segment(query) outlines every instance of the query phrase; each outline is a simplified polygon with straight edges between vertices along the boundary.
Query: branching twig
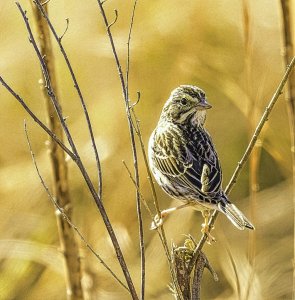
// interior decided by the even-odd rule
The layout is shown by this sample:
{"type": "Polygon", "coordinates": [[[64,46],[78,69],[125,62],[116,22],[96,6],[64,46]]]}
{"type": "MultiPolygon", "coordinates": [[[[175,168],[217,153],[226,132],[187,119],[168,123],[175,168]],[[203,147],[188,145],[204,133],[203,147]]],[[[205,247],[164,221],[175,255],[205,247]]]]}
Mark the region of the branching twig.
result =
{"type": "Polygon", "coordinates": [[[45,82],[45,86],[47,90],[49,96],[56,111],[63,129],[70,145],[74,154],[77,156],[77,157],[79,161],[79,158],[77,150],[64,118],[59,104],[56,97],[55,93],[52,87],[50,75],[43,55],[41,53],[38,47],[34,37],[32,33],[31,27],[29,23],[27,18],[26,13],[18,2],[16,2],[16,4],[22,16],[29,34],[29,40],[32,45],[39,60],[43,74],[45,82]]]}
{"type": "MultiPolygon", "coordinates": [[[[63,56],[72,78],[74,85],[74,86],[77,91],[83,110],[86,120],[87,125],[88,127],[92,145],[95,156],[98,174],[98,193],[100,198],[102,198],[102,173],[99,156],[98,153],[96,144],[90,119],[85,102],[84,98],[78,83],[74,72],[66,52],[56,31],[46,13],[39,0],[34,1],[34,2],[41,13],[45,19],[55,39],[59,46],[61,52],[63,56]]],[[[66,30],[62,36],[63,37],[66,32],[66,30]]],[[[68,21],[67,23],[67,28],[68,26],[68,21]]]]}
{"type": "Polygon", "coordinates": [[[115,17],[113,21],[108,25],[108,29],[109,29],[117,22],[118,18],[118,13],[117,9],[114,10],[115,16],[115,17]]]}
{"type": "Polygon", "coordinates": [[[70,19],[66,18],[66,27],[64,32],[59,38],[60,43],[67,32],[69,27],[69,20],[70,19]]]}
{"type": "MultiPolygon", "coordinates": [[[[112,34],[110,29],[117,19],[118,12],[115,9],[116,16],[115,21],[111,23],[108,22],[103,6],[102,2],[99,0],[97,0],[100,10],[105,26],[117,68],[122,90],[125,104],[127,118],[130,136],[132,153],[133,157],[135,178],[136,186],[136,194],[137,212],[139,224],[139,233],[141,257],[141,299],[144,299],[145,272],[145,252],[144,245],[143,228],[141,210],[140,195],[138,191],[139,187],[139,179],[138,162],[136,146],[133,127],[132,124],[132,120],[130,112],[129,104],[128,91],[124,78],[121,65],[114,42],[112,34]]],[[[137,298],[136,292],[133,296],[137,298]]],[[[131,22],[131,30],[132,28],[133,22],[131,22]]]]}
{"type": "Polygon", "coordinates": [[[136,184],[136,182],[132,175],[132,174],[129,168],[124,160],[122,162],[129,176],[129,177],[134,185],[135,187],[136,188],[137,188],[140,195],[141,200],[149,214],[150,214],[151,219],[153,219],[153,215],[152,212],[149,207],[144,197],[138,188],[136,184]]]}
{"type": "MultiPolygon", "coordinates": [[[[58,104],[53,90],[50,84],[50,79],[46,65],[33,37],[32,32],[25,13],[19,3],[16,3],[23,17],[28,31],[30,36],[30,41],[32,44],[40,62],[45,80],[47,90],[52,101],[60,120],[62,126],[72,149],[73,150],[66,153],[75,154],[71,156],[78,167],[97,206],[99,210],[113,245],[117,258],[119,262],[129,288],[130,293],[134,299],[138,299],[134,287],[132,280],[121,249],[111,223],[105,209],[100,197],[97,193],[87,172],[78,154],[77,150],[64,119],[60,108],[58,104]]],[[[0,76],[1,82],[8,90],[19,101],[21,98],[13,91],[9,87],[3,80],[0,76]]],[[[31,116],[35,120],[39,120],[28,108],[23,102],[22,105],[31,116]]],[[[49,131],[49,134],[54,137],[54,134],[52,134],[44,124],[39,122],[38,124],[47,132],[49,131]]],[[[58,143],[62,145],[62,143],[58,143]]]]}
{"type": "Polygon", "coordinates": [[[48,196],[50,200],[62,216],[75,232],[77,233],[81,240],[90,251],[99,261],[114,278],[119,284],[129,292],[128,288],[109,267],[100,256],[87,241],[82,234],[75,224],[74,224],[65,212],[63,208],[61,208],[55,199],[52,195],[41,174],[38,165],[36,161],[34,151],[33,153],[32,147],[28,134],[26,121],[24,121],[24,130],[32,160],[37,173],[41,183],[48,196]]]}
{"type": "MultiPolygon", "coordinates": [[[[119,262],[127,282],[127,284],[131,280],[128,269],[116,237],[109,219],[107,215],[103,205],[92,184],[88,175],[88,174],[83,166],[80,161],[77,161],[78,158],[47,128],[28,107],[20,96],[13,91],[8,84],[7,84],[0,75],[0,81],[3,85],[16,99],[23,107],[37,124],[49,135],[50,135],[57,144],[70,156],[80,169],[81,173],[84,178],[87,185],[98,207],[113,244],[119,262]]],[[[129,293],[131,291],[128,289],[129,293]]]]}
{"type": "MultiPolygon", "coordinates": [[[[136,189],[138,189],[138,191],[140,195],[140,197],[144,205],[150,216],[152,221],[154,220],[154,218],[153,214],[146,201],[141,193],[139,189],[136,185],[136,182],[132,175],[130,170],[127,165],[125,161],[123,161],[123,164],[130,178],[136,189]]],[[[162,227],[157,227],[156,229],[160,239],[163,245],[167,244],[167,242],[166,237],[165,240],[163,239],[162,230],[163,230],[162,227]]],[[[165,251],[169,251],[168,246],[166,249],[164,246],[165,251]]],[[[169,256],[167,254],[167,258],[168,256],[170,260],[171,258],[169,254],[169,256]]],[[[169,262],[171,261],[169,260],[168,260],[169,262]]],[[[165,237],[165,235],[163,236],[165,237]]],[[[170,267],[170,264],[169,265],[170,267]]]]}
{"type": "Polygon", "coordinates": [[[32,111],[26,104],[24,100],[8,85],[4,79],[0,75],[0,81],[1,83],[8,91],[22,106],[27,112],[34,121],[52,138],[71,158],[74,161],[78,160],[77,159],[76,155],[52,132],[32,111]]]}

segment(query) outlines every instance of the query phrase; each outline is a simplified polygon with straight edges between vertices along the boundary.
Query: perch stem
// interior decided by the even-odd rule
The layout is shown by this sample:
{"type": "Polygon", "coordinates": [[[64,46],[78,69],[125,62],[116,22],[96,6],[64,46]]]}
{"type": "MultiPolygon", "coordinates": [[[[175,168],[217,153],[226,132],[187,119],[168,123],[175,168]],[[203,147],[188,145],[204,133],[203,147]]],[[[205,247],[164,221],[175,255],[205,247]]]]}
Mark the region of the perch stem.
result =
{"type": "MultiPolygon", "coordinates": [[[[268,119],[271,112],[279,97],[282,93],[282,91],[287,81],[290,74],[294,67],[295,61],[295,57],[293,57],[286,69],[286,70],[275,92],[265,110],[257,126],[251,139],[245,152],[237,166],[226,188],[225,187],[225,192],[228,196],[236,183],[238,178],[250,155],[259,135],[268,119]]],[[[207,238],[207,234],[203,234],[195,250],[194,256],[196,261],[198,255],[198,251],[201,250],[205,243],[207,238]]],[[[211,216],[208,226],[209,233],[213,227],[218,215],[218,211],[216,209],[211,216]]]]}

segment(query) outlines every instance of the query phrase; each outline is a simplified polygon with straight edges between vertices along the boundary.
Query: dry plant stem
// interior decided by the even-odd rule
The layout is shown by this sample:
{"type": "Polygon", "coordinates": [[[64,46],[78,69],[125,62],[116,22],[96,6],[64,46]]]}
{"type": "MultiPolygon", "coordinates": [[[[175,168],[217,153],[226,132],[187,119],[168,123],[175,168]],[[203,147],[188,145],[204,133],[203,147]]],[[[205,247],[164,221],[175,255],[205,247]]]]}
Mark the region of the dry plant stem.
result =
{"type": "Polygon", "coordinates": [[[50,192],[49,189],[40,173],[39,168],[36,161],[34,152],[33,152],[31,143],[29,138],[26,121],[24,121],[24,129],[26,137],[33,163],[41,183],[49,198],[52,203],[56,208],[58,212],[75,232],[77,233],[81,240],[90,251],[106,269],[114,278],[119,284],[129,292],[128,288],[109,267],[100,256],[87,241],[82,234],[75,224],[74,224],[68,216],[65,210],[60,206],[59,205],[57,201],[54,197],[50,192]]]}
{"type": "MultiPolygon", "coordinates": [[[[134,133],[130,111],[128,92],[128,86],[125,81],[122,71],[122,67],[117,53],[113,38],[111,31],[111,26],[113,26],[117,20],[118,16],[117,10],[115,10],[115,20],[111,23],[109,23],[104,10],[102,1],[98,0],[97,2],[104,22],[111,47],[117,68],[122,90],[125,105],[130,137],[134,168],[136,187],[136,193],[137,213],[139,224],[139,238],[140,242],[141,262],[141,299],[144,299],[145,279],[145,252],[144,245],[143,228],[142,219],[140,198],[139,187],[139,180],[138,161],[137,152],[134,133]]],[[[136,5],[136,1],[133,7],[133,12],[131,20],[129,33],[128,44],[128,48],[129,50],[132,26],[133,26],[134,13],[136,5]]]]}
{"type": "MultiPolygon", "coordinates": [[[[117,11],[115,11],[116,15],[115,21],[109,24],[103,7],[103,1],[97,0],[100,9],[109,39],[116,64],[120,81],[122,88],[125,104],[131,141],[134,162],[135,172],[135,178],[137,193],[137,204],[140,199],[139,189],[139,185],[137,181],[137,174],[138,170],[137,163],[137,158],[134,135],[134,128],[140,141],[141,147],[144,157],[146,167],[149,174],[149,180],[150,180],[157,213],[160,214],[160,211],[157,199],[155,195],[155,190],[153,184],[151,175],[149,169],[145,152],[142,140],[140,131],[135,128],[132,120],[131,111],[134,115],[138,126],[138,121],[134,113],[133,105],[130,106],[128,94],[128,81],[126,85],[123,75],[121,64],[117,53],[112,34],[110,29],[117,19],[118,15],[117,11]]],[[[158,232],[167,256],[171,275],[174,284],[177,290],[178,296],[181,297],[181,295],[173,268],[165,234],[163,226],[158,232]]],[[[134,17],[134,13],[135,9],[136,1],[134,3],[128,39],[127,56],[127,71],[126,78],[129,79],[129,75],[130,49],[129,51],[131,33],[134,17]]],[[[137,126],[138,129],[140,128],[137,126]]]]}
{"type": "MultiPolygon", "coordinates": [[[[148,163],[148,161],[144,145],[142,138],[139,120],[138,120],[134,109],[135,105],[139,102],[140,95],[138,91],[138,98],[136,102],[130,106],[129,105],[129,110],[131,110],[134,121],[131,119],[132,125],[139,140],[142,154],[143,154],[144,162],[148,176],[149,181],[156,210],[158,217],[161,213],[154,185],[148,163]]],[[[172,265],[172,261],[167,242],[164,226],[162,225],[161,227],[157,228],[157,232],[162,243],[165,253],[167,257],[170,271],[171,276],[172,274],[172,279],[177,290],[179,296],[181,293],[177,284],[176,274],[174,273],[174,269],[172,265]]],[[[127,51],[127,57],[126,80],[126,89],[128,93],[128,91],[130,64],[130,49],[131,33],[133,25],[135,9],[137,4],[137,0],[135,0],[134,3],[130,25],[129,36],[128,34],[127,51]]],[[[153,221],[153,217],[149,208],[146,202],[144,202],[146,207],[150,214],[153,221]]],[[[129,96],[127,92],[128,100],[129,96]]],[[[125,166],[128,170],[126,164],[125,166]]]]}
{"type": "MultiPolygon", "coordinates": [[[[269,117],[270,114],[279,97],[282,93],[282,91],[295,64],[295,57],[293,57],[289,65],[288,65],[280,83],[279,84],[273,96],[265,110],[257,126],[253,135],[243,156],[235,170],[229,182],[229,183],[225,189],[225,194],[229,195],[233,187],[236,183],[238,178],[250,155],[260,133],[269,117]]],[[[195,262],[197,257],[199,249],[200,251],[205,243],[207,238],[207,234],[203,234],[195,250],[195,262]]],[[[215,210],[212,215],[209,222],[208,227],[209,225],[208,231],[210,232],[213,227],[218,215],[218,211],[215,210]]]]}
{"type": "Polygon", "coordinates": [[[8,85],[4,79],[0,75],[0,81],[1,83],[8,91],[22,106],[27,112],[34,121],[52,138],[69,156],[75,162],[77,159],[76,155],[52,132],[32,111],[26,104],[22,98],[8,85]]]}
{"type": "Polygon", "coordinates": [[[31,29],[26,13],[18,2],[16,2],[16,4],[24,20],[27,30],[29,34],[29,41],[32,45],[39,60],[44,78],[45,82],[45,86],[47,90],[48,95],[54,107],[57,114],[62,127],[65,133],[69,143],[73,152],[77,158],[77,161],[81,160],[80,159],[77,150],[65,121],[64,117],[63,117],[61,108],[58,101],[57,100],[55,93],[52,87],[50,75],[46,64],[44,58],[39,50],[31,29]]]}
{"type": "MultiPolygon", "coordinates": [[[[185,240],[184,246],[180,247],[176,247],[176,245],[172,244],[172,257],[174,268],[176,272],[177,280],[181,289],[181,294],[184,300],[193,300],[200,299],[201,281],[203,273],[204,268],[208,269],[214,278],[215,281],[218,281],[218,277],[216,273],[211,266],[205,254],[201,251],[198,252],[197,259],[192,266],[191,261],[193,258],[194,252],[193,250],[196,245],[194,240],[190,235],[189,238],[185,240]]],[[[173,288],[174,295],[175,292],[173,288]]]]}
{"type": "Polygon", "coordinates": [[[58,45],[63,56],[71,76],[74,84],[74,86],[77,92],[82,106],[89,132],[94,153],[96,161],[97,168],[98,174],[98,193],[100,198],[102,198],[102,173],[100,161],[95,140],[91,123],[90,119],[84,98],[78,83],[74,72],[65,50],[62,44],[62,40],[68,28],[68,24],[69,22],[67,18],[67,26],[65,31],[61,37],[58,36],[48,16],[47,12],[44,7],[44,4],[41,5],[40,0],[35,0],[37,1],[33,1],[47,23],[49,28],[53,35],[58,45]]]}
{"type": "MultiPolygon", "coordinates": [[[[140,190],[141,189],[138,189],[140,196],[141,200],[149,214],[150,214],[151,219],[153,219],[153,215],[152,212],[149,207],[145,199],[140,190]]],[[[135,179],[134,179],[130,170],[125,161],[123,160],[122,162],[129,176],[129,177],[134,185],[135,187],[136,188],[137,188],[135,179]]]]}
{"type": "MultiPolygon", "coordinates": [[[[132,111],[135,121],[134,123],[133,121],[133,126],[135,127],[135,131],[137,135],[139,140],[142,153],[143,154],[144,162],[146,169],[150,186],[151,187],[152,195],[154,202],[155,209],[159,217],[161,214],[155,189],[154,183],[152,179],[152,175],[148,164],[148,161],[146,152],[142,138],[140,126],[140,124],[136,116],[133,105],[132,107],[132,111]]],[[[161,226],[157,228],[157,232],[162,243],[168,262],[168,264],[171,276],[174,286],[175,286],[178,297],[181,297],[182,294],[180,288],[178,284],[177,277],[173,267],[172,258],[169,251],[168,245],[164,228],[163,224],[162,226],[161,226]]],[[[152,219],[153,221],[153,216],[152,219]]]]}
{"type": "MultiPolygon", "coordinates": [[[[132,150],[134,161],[135,182],[136,190],[137,218],[138,216],[139,232],[140,255],[141,261],[141,280],[140,299],[144,300],[145,296],[145,264],[146,266],[145,259],[145,253],[144,236],[142,216],[141,207],[141,199],[139,187],[140,182],[139,179],[139,173],[137,159],[137,153],[135,141],[133,132],[131,132],[129,126],[130,135],[132,146],[132,150]]],[[[127,103],[125,100],[125,106],[128,105],[127,110],[129,111],[128,122],[132,121],[131,119],[129,102],[129,82],[130,60],[130,53],[131,35],[133,27],[136,7],[138,2],[139,1],[135,0],[133,6],[130,23],[128,36],[127,47],[126,80],[125,93],[123,92],[125,95],[125,99],[127,99],[127,103]]],[[[118,15],[116,12],[116,18],[118,15]]],[[[122,85],[122,90],[124,87],[122,85]]],[[[131,124],[131,129],[133,128],[131,124]]],[[[110,25],[107,27],[110,28],[110,25]]]]}
{"type": "Polygon", "coordinates": [[[192,285],[191,296],[190,300],[200,300],[201,292],[201,281],[205,267],[207,267],[214,277],[217,276],[216,274],[209,263],[206,256],[200,251],[197,258],[196,264],[194,269],[194,273],[192,285]]]}
{"type": "MultiPolygon", "coordinates": [[[[252,133],[255,129],[257,121],[257,112],[258,108],[255,99],[251,99],[252,92],[251,75],[252,66],[251,65],[251,52],[252,38],[250,8],[250,2],[246,0],[243,0],[243,19],[244,39],[245,61],[244,63],[245,67],[245,82],[246,98],[245,100],[248,105],[248,118],[249,140],[251,137],[252,133]]],[[[249,180],[250,184],[249,188],[250,196],[250,218],[255,225],[256,222],[256,218],[255,214],[256,210],[256,202],[258,182],[259,163],[260,161],[261,147],[258,147],[256,144],[250,157],[249,168],[249,180]]],[[[248,248],[248,255],[250,263],[253,267],[256,248],[256,231],[249,231],[248,248]]]]}
{"type": "MultiPolygon", "coordinates": [[[[152,179],[152,175],[149,166],[146,152],[142,138],[140,126],[140,123],[136,115],[134,108],[135,105],[131,105],[130,108],[131,111],[134,119],[134,122],[132,119],[132,125],[139,140],[142,153],[144,159],[144,163],[146,168],[147,173],[150,186],[151,187],[152,195],[154,201],[154,205],[156,209],[158,216],[161,216],[161,212],[159,206],[157,197],[153,180],[152,179]]],[[[169,268],[173,283],[175,287],[178,297],[181,297],[182,294],[180,288],[178,284],[177,277],[176,273],[175,273],[172,261],[172,258],[170,254],[168,246],[165,232],[163,224],[161,224],[163,225],[157,228],[157,232],[162,243],[168,262],[169,268]]],[[[154,220],[153,218],[152,216],[152,220],[154,220]]]]}
{"type": "MultiPolygon", "coordinates": [[[[136,188],[138,189],[140,196],[141,200],[143,203],[151,218],[151,222],[152,221],[154,220],[154,216],[146,201],[141,193],[139,188],[136,186],[136,182],[132,175],[130,170],[127,165],[125,161],[123,161],[123,164],[131,180],[135,187],[136,188]]],[[[156,228],[157,232],[159,235],[159,237],[163,244],[164,245],[164,242],[163,237],[161,233],[162,229],[163,226],[156,228]]],[[[168,247],[166,248],[164,247],[165,251],[169,251],[168,247]]],[[[170,260],[170,255],[171,254],[167,255],[169,258],[170,260]]],[[[165,243],[167,244],[167,241],[165,240],[166,241],[165,243]]]]}
{"type": "Polygon", "coordinates": [[[133,283],[131,278],[122,252],[120,247],[116,236],[111,223],[106,212],[100,197],[96,191],[88,174],[80,158],[73,140],[62,114],[61,109],[57,101],[56,96],[52,88],[50,77],[48,72],[47,67],[41,54],[38,48],[30,27],[26,14],[19,3],[17,1],[17,5],[22,15],[28,31],[29,35],[29,41],[31,42],[40,62],[44,77],[48,94],[54,106],[65,134],[75,156],[75,162],[78,167],[99,210],[109,235],[125,278],[131,295],[134,299],[138,299],[134,287],[133,283]]]}
{"type": "MultiPolygon", "coordinates": [[[[180,300],[180,295],[182,295],[177,279],[177,275],[173,266],[172,258],[169,252],[169,249],[167,244],[167,240],[165,234],[164,227],[163,225],[161,226],[156,228],[158,234],[163,246],[168,262],[168,264],[173,283],[176,289],[177,294],[180,300]]],[[[140,192],[140,195],[141,199],[150,215],[152,221],[154,220],[154,216],[148,205],[145,200],[142,194],[140,192]]],[[[150,172],[146,157],[146,155],[143,143],[142,144],[142,149],[143,155],[145,158],[145,165],[147,169],[148,174],[152,175],[150,173],[150,172]]],[[[123,162],[123,163],[128,173],[130,178],[137,189],[136,183],[128,167],[124,161],[123,162]]],[[[152,181],[150,184],[154,190],[154,185],[152,181]]],[[[140,134],[140,139],[142,143],[142,138],[140,134]]],[[[139,132],[140,133],[140,128],[138,126],[139,132]]],[[[156,198],[156,194],[155,192],[155,196],[156,198]]]]}
{"type": "MultiPolygon", "coordinates": [[[[295,77],[290,77],[286,85],[285,97],[287,105],[288,114],[289,120],[290,133],[291,147],[292,163],[293,183],[293,197],[294,223],[293,252],[294,250],[293,261],[293,300],[295,297],[295,77]]],[[[282,16],[283,24],[284,58],[285,65],[288,65],[294,55],[294,43],[292,39],[293,34],[292,29],[294,25],[294,18],[292,21],[290,8],[291,6],[291,1],[287,0],[281,0],[282,16]]]]}
{"type": "MultiPolygon", "coordinates": [[[[63,217],[60,213],[56,214],[60,242],[65,264],[66,282],[67,295],[68,299],[83,299],[83,291],[81,283],[82,274],[79,253],[79,249],[71,226],[63,217]]],[[[53,139],[49,137],[49,152],[52,170],[53,183],[52,186],[54,198],[58,204],[64,211],[70,220],[72,216],[72,201],[69,193],[68,170],[65,158],[65,152],[55,143],[53,139]]],[[[52,87],[56,93],[58,92],[56,80],[55,68],[49,29],[40,12],[33,4],[32,7],[36,23],[41,53],[47,66],[51,81],[52,87]]],[[[54,133],[63,141],[63,132],[58,118],[53,107],[44,85],[42,85],[42,89],[46,106],[48,128],[54,133]]],[[[45,4],[44,8],[46,11],[47,7],[45,4]]]]}

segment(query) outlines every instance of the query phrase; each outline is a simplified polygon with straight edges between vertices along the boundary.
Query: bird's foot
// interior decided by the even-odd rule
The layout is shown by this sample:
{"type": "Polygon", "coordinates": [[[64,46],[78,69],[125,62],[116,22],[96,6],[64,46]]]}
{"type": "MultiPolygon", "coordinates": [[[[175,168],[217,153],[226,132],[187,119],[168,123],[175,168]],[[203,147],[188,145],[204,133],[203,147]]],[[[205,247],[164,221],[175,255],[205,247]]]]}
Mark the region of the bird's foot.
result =
{"type": "MultiPolygon", "coordinates": [[[[201,232],[204,234],[206,234],[207,238],[206,242],[210,245],[215,242],[216,242],[215,236],[214,238],[210,233],[209,226],[209,225],[205,223],[203,223],[202,226],[201,232]]],[[[214,228],[215,227],[211,228],[214,229],[214,228]]]]}
{"type": "Polygon", "coordinates": [[[162,226],[163,223],[163,219],[164,215],[163,217],[162,212],[160,216],[157,214],[154,218],[153,222],[151,223],[150,230],[155,230],[161,226],[162,226]]]}

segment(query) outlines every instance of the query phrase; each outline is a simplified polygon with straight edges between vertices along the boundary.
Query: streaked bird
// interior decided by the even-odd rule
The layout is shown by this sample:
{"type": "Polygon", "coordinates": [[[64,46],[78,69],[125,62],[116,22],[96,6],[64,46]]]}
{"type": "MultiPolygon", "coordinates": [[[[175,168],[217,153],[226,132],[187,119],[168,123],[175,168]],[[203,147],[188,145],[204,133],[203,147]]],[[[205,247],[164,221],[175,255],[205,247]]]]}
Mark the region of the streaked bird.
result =
{"type": "Polygon", "coordinates": [[[173,211],[185,207],[190,206],[197,210],[201,211],[205,220],[202,231],[210,238],[208,230],[208,220],[212,209],[217,210],[225,214],[230,221],[240,230],[249,229],[255,229],[251,223],[237,207],[229,201],[222,188],[222,172],[218,156],[211,138],[209,134],[204,127],[206,116],[206,111],[212,107],[207,101],[204,91],[195,86],[189,85],[182,85],[173,91],[164,106],[157,126],[151,135],[148,148],[149,160],[150,167],[155,178],[158,183],[167,194],[176,199],[183,201],[184,203],[177,207],[161,211],[161,217],[156,218],[151,227],[152,230],[161,225],[164,217],[173,211]]]}

